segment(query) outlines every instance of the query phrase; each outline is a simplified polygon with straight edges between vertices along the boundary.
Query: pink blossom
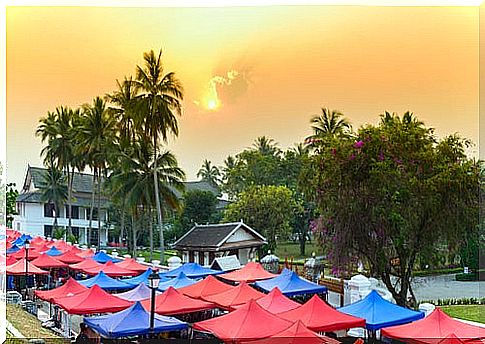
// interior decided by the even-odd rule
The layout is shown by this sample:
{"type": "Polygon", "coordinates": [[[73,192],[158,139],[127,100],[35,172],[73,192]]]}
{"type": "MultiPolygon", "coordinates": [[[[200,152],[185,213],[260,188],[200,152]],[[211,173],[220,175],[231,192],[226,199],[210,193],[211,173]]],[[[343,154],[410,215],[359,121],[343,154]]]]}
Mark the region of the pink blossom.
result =
{"type": "Polygon", "coordinates": [[[351,157],[350,155],[349,160],[354,160],[356,156],[354,155],[356,154],[351,154],[351,157]]]}
{"type": "Polygon", "coordinates": [[[363,147],[364,143],[362,140],[360,140],[356,142],[355,141],[354,146],[355,148],[359,149],[363,147]]]}
{"type": "Polygon", "coordinates": [[[336,149],[334,148],[331,149],[331,154],[334,156],[336,156],[336,149]]]}
{"type": "Polygon", "coordinates": [[[384,155],[382,151],[380,151],[379,154],[379,161],[383,161],[384,159],[384,155]]]}

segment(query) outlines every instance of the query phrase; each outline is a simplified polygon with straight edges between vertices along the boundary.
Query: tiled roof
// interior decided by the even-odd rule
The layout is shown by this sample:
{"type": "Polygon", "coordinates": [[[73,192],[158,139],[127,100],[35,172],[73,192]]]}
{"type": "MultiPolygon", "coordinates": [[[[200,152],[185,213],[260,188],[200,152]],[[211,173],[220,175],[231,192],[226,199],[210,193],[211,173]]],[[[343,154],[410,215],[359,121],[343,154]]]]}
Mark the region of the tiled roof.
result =
{"type": "MultiPolygon", "coordinates": [[[[23,193],[19,194],[16,199],[16,202],[31,203],[43,203],[41,200],[41,191],[35,191],[31,192],[23,193]]],[[[76,206],[90,207],[91,203],[91,197],[87,195],[85,197],[77,195],[73,196],[72,205],[76,206]]],[[[101,198],[101,207],[106,208],[109,204],[108,200],[101,198]]],[[[97,198],[95,201],[95,207],[97,207],[97,198]]]]}

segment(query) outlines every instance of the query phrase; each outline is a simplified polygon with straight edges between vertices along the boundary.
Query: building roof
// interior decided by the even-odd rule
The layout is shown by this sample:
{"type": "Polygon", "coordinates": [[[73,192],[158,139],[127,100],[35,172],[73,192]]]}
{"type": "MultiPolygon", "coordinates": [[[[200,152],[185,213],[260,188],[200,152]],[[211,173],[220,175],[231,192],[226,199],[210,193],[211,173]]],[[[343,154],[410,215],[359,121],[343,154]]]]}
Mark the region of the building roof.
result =
{"type": "Polygon", "coordinates": [[[176,249],[202,248],[207,249],[211,248],[216,250],[222,247],[230,237],[240,229],[242,229],[252,237],[251,241],[246,239],[229,243],[229,246],[236,248],[242,245],[249,246],[247,247],[262,245],[266,243],[266,239],[256,231],[242,222],[202,225],[196,225],[178,240],[173,244],[176,249]]]}
{"type": "MultiPolygon", "coordinates": [[[[73,182],[73,191],[81,193],[91,193],[93,185],[93,174],[87,174],[83,173],[75,172],[73,182]]],[[[46,172],[46,168],[42,168],[29,166],[28,168],[26,180],[24,184],[24,190],[28,183],[29,174],[33,185],[34,189],[38,189],[40,184],[42,183],[43,176],[46,172]]]]}
{"type": "MultiPolygon", "coordinates": [[[[17,196],[16,202],[27,203],[45,203],[41,201],[42,195],[40,191],[32,191],[30,192],[22,193],[17,196]]],[[[72,206],[78,206],[85,207],[89,208],[91,204],[91,195],[82,195],[78,194],[73,196],[72,201],[72,206]]],[[[106,208],[109,204],[106,199],[102,198],[101,201],[101,208],[106,208]]],[[[95,201],[95,207],[97,207],[97,198],[95,201]]]]}

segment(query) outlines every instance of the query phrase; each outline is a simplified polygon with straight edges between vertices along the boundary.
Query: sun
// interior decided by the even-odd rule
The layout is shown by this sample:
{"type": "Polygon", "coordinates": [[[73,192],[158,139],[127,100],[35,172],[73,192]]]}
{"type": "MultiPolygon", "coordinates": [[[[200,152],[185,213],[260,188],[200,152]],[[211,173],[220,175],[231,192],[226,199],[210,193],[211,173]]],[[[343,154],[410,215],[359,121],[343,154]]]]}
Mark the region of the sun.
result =
{"type": "Polygon", "coordinates": [[[216,110],[218,106],[218,101],[214,99],[209,99],[207,103],[207,108],[210,110],[216,110]]]}

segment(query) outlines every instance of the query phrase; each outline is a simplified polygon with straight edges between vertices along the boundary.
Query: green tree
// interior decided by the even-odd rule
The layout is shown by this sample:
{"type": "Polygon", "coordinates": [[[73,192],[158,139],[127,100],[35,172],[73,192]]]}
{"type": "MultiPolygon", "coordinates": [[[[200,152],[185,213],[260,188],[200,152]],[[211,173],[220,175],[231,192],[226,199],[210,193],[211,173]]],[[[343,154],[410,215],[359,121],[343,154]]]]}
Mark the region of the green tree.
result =
{"type": "Polygon", "coordinates": [[[41,202],[52,204],[54,208],[54,220],[53,225],[55,231],[57,228],[58,224],[57,220],[59,215],[59,211],[68,198],[68,191],[67,184],[65,176],[62,171],[61,171],[54,166],[50,165],[42,176],[41,180],[39,184],[39,189],[41,193],[41,202]]]}
{"type": "Polygon", "coordinates": [[[217,166],[213,166],[210,160],[205,159],[202,165],[202,166],[197,173],[197,177],[201,178],[201,180],[208,182],[213,185],[217,187],[220,182],[220,176],[221,174],[217,166]]]}
{"type": "Polygon", "coordinates": [[[341,112],[334,110],[330,110],[327,108],[321,108],[322,114],[313,116],[310,121],[313,134],[305,139],[306,143],[311,147],[315,149],[325,144],[328,139],[350,135],[352,128],[350,123],[341,112]]]}
{"type": "Polygon", "coordinates": [[[13,215],[17,215],[16,206],[16,199],[19,193],[15,188],[16,184],[14,183],[9,183],[5,186],[7,187],[6,196],[6,211],[7,227],[12,228],[13,215]]]}
{"type": "Polygon", "coordinates": [[[467,158],[464,152],[468,142],[456,136],[449,137],[437,142],[432,129],[426,127],[409,112],[400,117],[395,114],[385,113],[377,126],[368,125],[360,128],[356,134],[356,139],[338,137],[330,140],[312,159],[310,166],[306,167],[302,179],[308,187],[306,195],[315,201],[321,216],[313,224],[313,228],[328,251],[328,258],[333,263],[335,273],[344,270],[360,259],[367,261],[373,275],[381,278],[399,305],[406,305],[411,294],[410,306],[415,300],[411,284],[411,280],[417,257],[423,253],[432,251],[444,242],[449,245],[450,250],[456,250],[466,237],[465,233],[478,227],[479,174],[479,163],[467,158]],[[398,283],[391,279],[394,275],[398,283]]]}
{"type": "Polygon", "coordinates": [[[224,221],[238,221],[242,219],[246,223],[263,234],[268,241],[268,248],[274,250],[277,245],[277,238],[288,238],[291,233],[291,225],[294,220],[295,214],[302,211],[301,205],[296,202],[294,198],[291,190],[283,186],[267,185],[269,186],[254,186],[243,192],[239,195],[237,201],[229,205],[225,211],[224,216],[224,221]]]}

